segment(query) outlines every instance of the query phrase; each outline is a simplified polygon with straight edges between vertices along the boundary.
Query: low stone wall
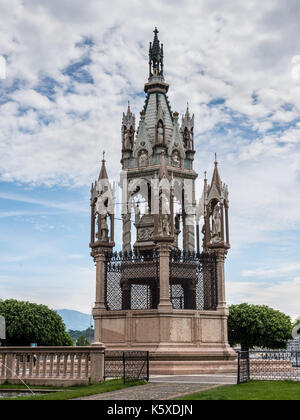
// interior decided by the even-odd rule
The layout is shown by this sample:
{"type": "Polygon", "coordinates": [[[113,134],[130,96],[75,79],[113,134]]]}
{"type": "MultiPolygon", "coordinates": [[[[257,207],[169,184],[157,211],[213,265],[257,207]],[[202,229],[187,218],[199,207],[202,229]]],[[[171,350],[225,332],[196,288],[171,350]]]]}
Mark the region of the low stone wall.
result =
{"type": "Polygon", "coordinates": [[[22,379],[29,385],[61,386],[84,385],[91,383],[97,383],[104,380],[104,357],[105,347],[101,346],[91,346],[89,347],[37,347],[33,348],[23,347],[12,347],[0,348],[0,384],[19,384],[22,379]]]}

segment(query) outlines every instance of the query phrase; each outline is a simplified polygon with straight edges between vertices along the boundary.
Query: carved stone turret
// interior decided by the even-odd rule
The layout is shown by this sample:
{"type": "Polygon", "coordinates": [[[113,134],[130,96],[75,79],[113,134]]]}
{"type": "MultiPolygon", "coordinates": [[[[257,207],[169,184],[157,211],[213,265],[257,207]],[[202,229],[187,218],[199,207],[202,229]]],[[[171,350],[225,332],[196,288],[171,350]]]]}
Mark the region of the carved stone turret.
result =
{"type": "Polygon", "coordinates": [[[182,118],[182,123],[180,131],[182,136],[184,147],[187,154],[187,158],[192,159],[195,153],[194,142],[194,114],[191,118],[190,114],[189,107],[188,105],[187,108],[185,115],[182,118]]]}
{"type": "Polygon", "coordinates": [[[104,156],[103,155],[102,165],[98,180],[92,184],[91,193],[91,239],[90,246],[93,250],[99,247],[105,247],[112,248],[114,245],[114,223],[115,201],[115,192],[114,187],[112,187],[108,179],[104,156]]]}

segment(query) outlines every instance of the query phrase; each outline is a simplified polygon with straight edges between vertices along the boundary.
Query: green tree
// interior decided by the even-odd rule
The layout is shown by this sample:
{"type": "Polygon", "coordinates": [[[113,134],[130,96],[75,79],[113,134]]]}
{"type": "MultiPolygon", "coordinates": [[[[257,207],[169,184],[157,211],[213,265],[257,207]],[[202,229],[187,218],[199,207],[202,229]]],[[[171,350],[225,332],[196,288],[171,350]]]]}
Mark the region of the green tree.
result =
{"type": "Polygon", "coordinates": [[[279,349],[286,348],[287,342],[291,338],[292,324],[290,317],[267,306],[257,306],[245,303],[238,305],[233,305],[229,308],[230,312],[228,323],[229,342],[233,346],[237,344],[241,345],[243,351],[246,351],[254,347],[259,347],[273,349],[279,349]]]}
{"type": "Polygon", "coordinates": [[[0,314],[6,318],[7,338],[4,344],[8,346],[27,346],[31,343],[36,343],[40,346],[73,346],[73,340],[67,332],[61,317],[54,311],[43,305],[39,305],[27,302],[23,302],[15,300],[8,300],[0,302],[0,314]]]}
{"type": "Polygon", "coordinates": [[[84,335],[82,335],[77,339],[76,343],[76,346],[88,346],[90,345],[88,340],[87,339],[84,335]]]}

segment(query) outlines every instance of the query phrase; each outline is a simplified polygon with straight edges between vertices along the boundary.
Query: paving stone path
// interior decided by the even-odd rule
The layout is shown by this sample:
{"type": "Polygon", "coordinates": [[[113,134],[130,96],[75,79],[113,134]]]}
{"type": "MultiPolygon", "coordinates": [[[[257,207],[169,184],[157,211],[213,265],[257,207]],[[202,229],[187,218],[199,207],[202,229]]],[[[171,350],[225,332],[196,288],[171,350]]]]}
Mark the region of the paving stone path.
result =
{"type": "Polygon", "coordinates": [[[181,396],[212,389],[225,385],[223,384],[210,384],[188,383],[162,382],[164,383],[152,383],[145,385],[132,387],[117,391],[81,398],[80,400],[165,400],[177,398],[181,396]]]}

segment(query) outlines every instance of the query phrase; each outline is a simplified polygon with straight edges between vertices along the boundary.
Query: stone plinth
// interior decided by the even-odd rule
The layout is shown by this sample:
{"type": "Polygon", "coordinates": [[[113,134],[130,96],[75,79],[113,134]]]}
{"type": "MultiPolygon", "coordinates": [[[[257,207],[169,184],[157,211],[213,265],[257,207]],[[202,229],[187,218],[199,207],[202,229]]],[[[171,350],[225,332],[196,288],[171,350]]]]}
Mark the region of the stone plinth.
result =
{"type": "Polygon", "coordinates": [[[177,310],[167,308],[168,310],[120,311],[102,311],[97,314],[102,320],[96,323],[102,329],[95,334],[100,336],[107,350],[150,350],[150,373],[163,375],[182,374],[237,373],[236,354],[227,343],[227,311],[211,311],[177,310]]]}

